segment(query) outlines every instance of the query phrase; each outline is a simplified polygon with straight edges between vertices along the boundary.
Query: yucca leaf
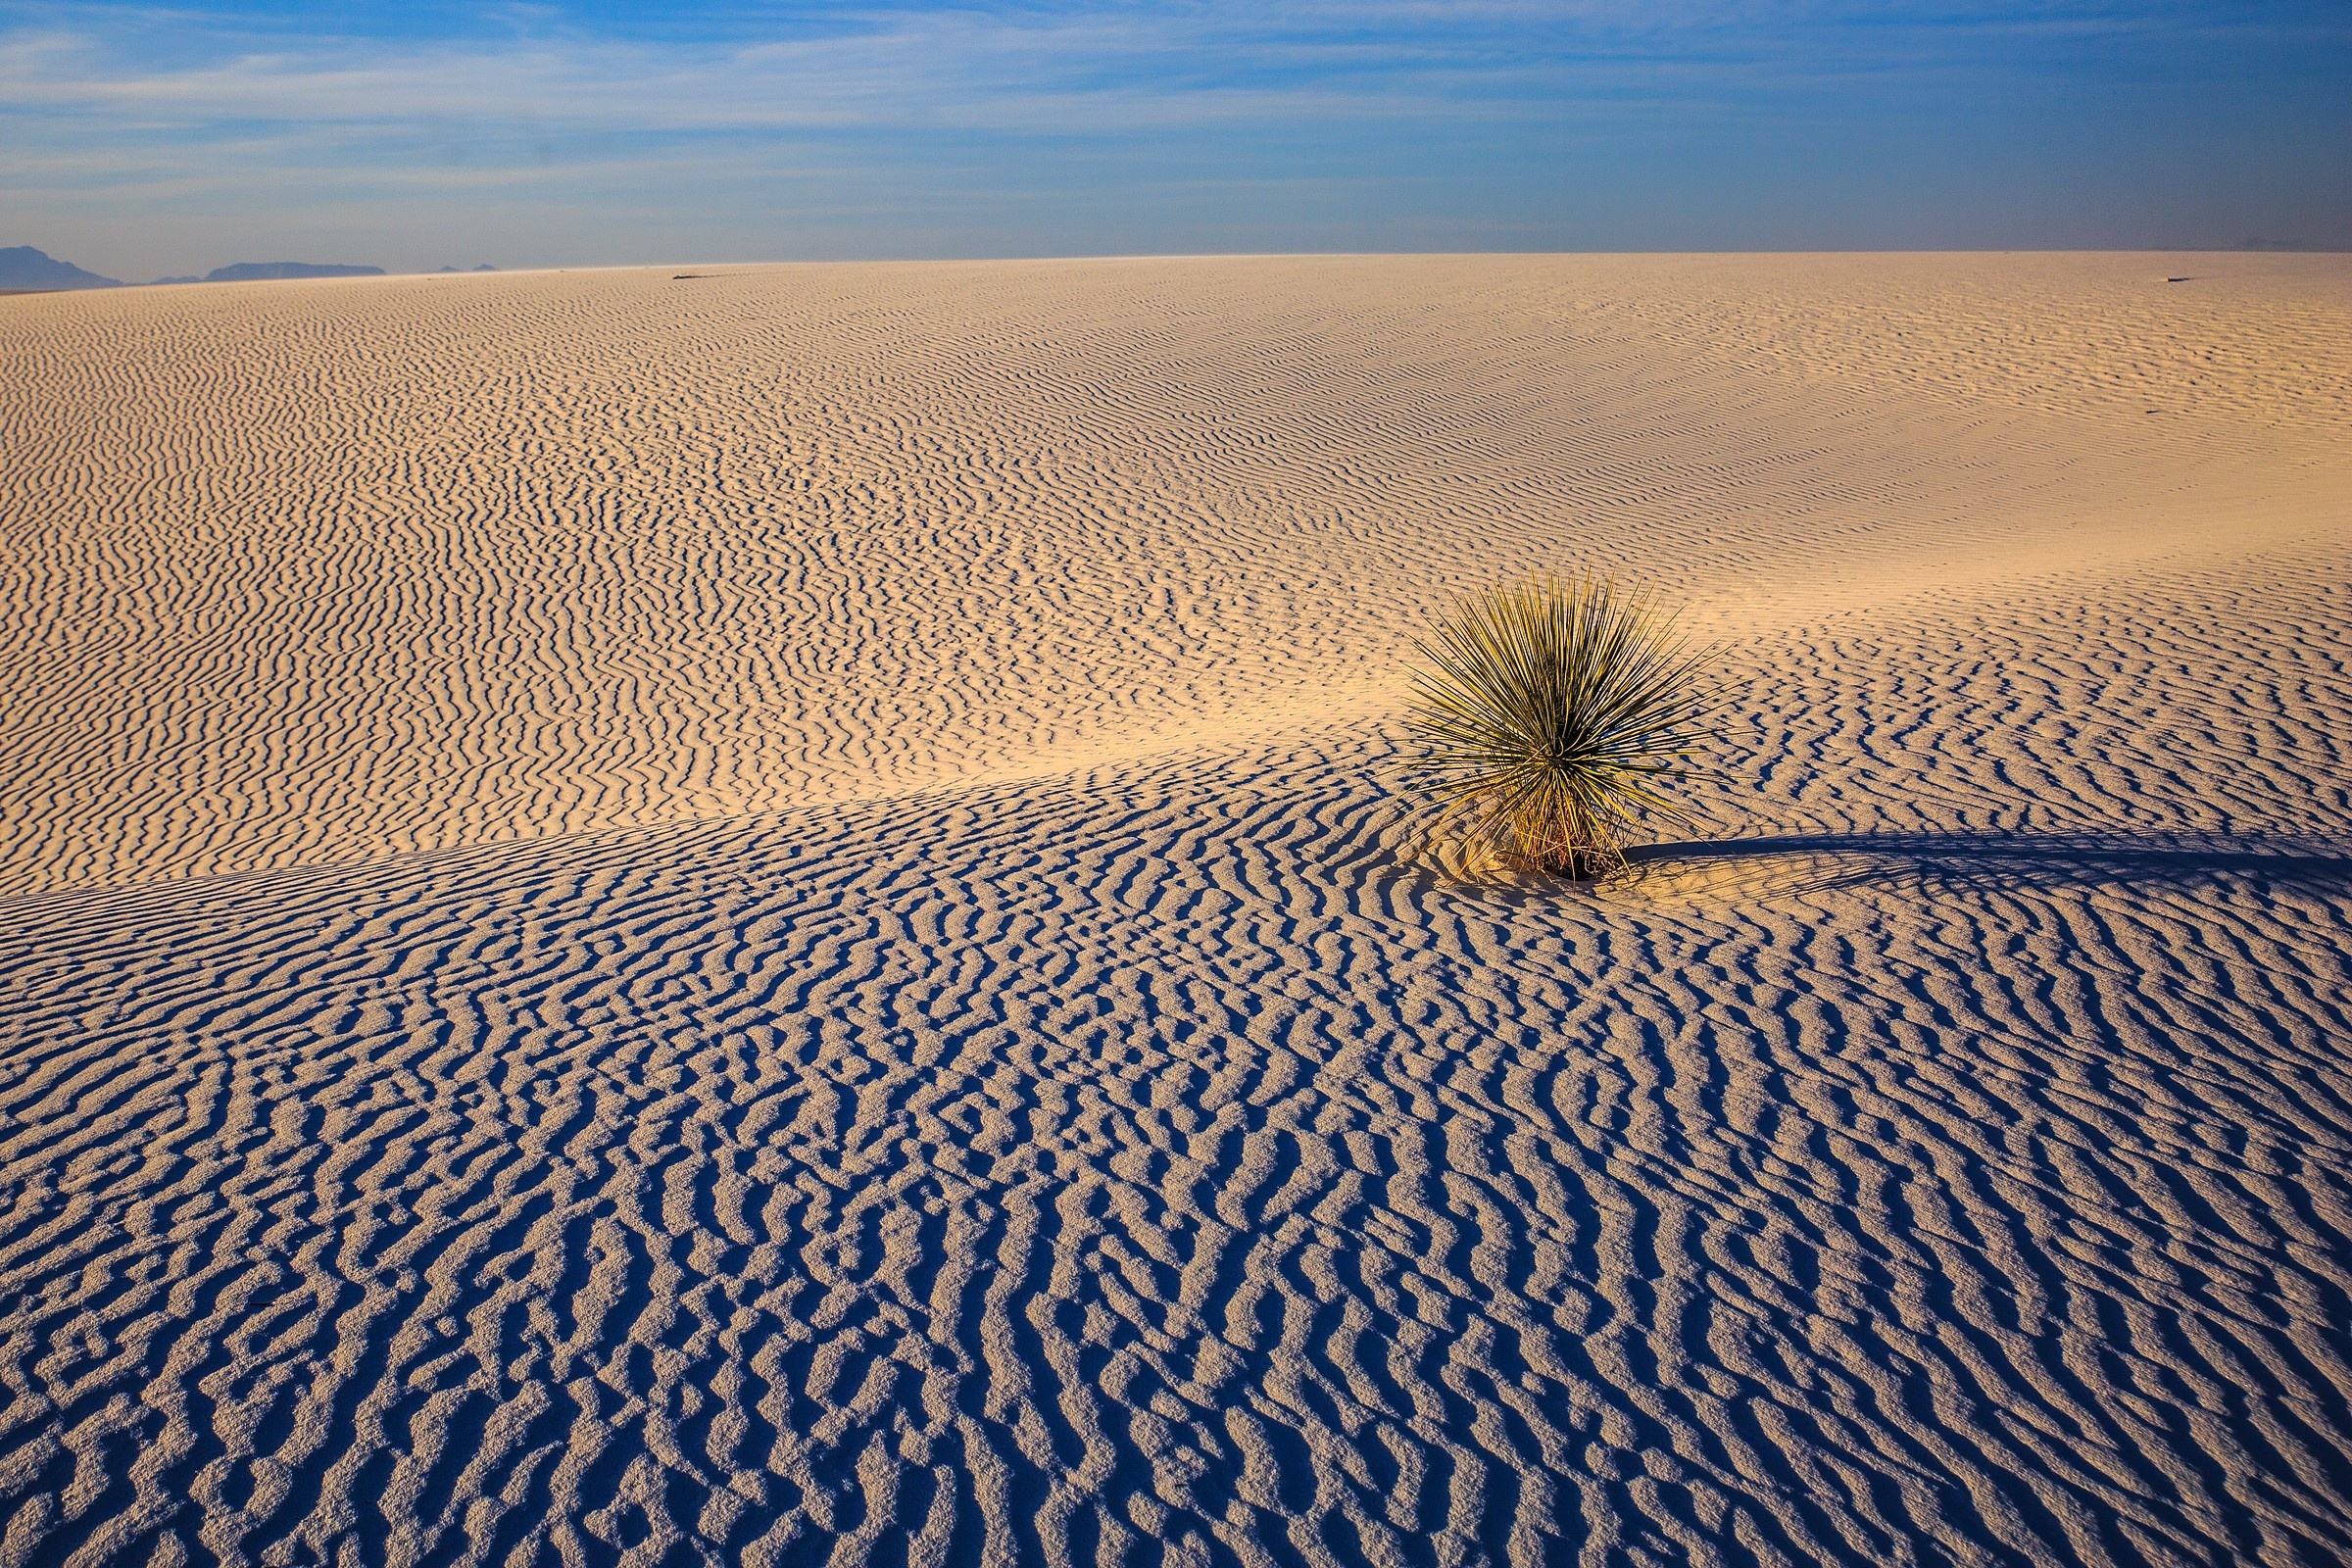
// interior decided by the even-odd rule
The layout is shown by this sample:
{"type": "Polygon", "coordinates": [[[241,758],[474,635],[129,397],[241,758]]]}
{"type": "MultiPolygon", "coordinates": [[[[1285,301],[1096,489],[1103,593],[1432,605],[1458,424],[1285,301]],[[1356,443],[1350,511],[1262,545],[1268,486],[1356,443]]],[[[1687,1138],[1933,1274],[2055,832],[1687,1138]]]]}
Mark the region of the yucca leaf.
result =
{"type": "Polygon", "coordinates": [[[1699,678],[1704,655],[1684,648],[1667,616],[1646,594],[1622,594],[1607,576],[1591,574],[1491,589],[1462,599],[1418,641],[1410,729],[1420,744],[1424,780],[1441,808],[1434,832],[1463,824],[1472,840],[1506,859],[1580,876],[1601,875],[1624,864],[1618,839],[1638,811],[1688,823],[1690,818],[1653,786],[1696,777],[1691,760],[1720,731],[1699,678]]]}

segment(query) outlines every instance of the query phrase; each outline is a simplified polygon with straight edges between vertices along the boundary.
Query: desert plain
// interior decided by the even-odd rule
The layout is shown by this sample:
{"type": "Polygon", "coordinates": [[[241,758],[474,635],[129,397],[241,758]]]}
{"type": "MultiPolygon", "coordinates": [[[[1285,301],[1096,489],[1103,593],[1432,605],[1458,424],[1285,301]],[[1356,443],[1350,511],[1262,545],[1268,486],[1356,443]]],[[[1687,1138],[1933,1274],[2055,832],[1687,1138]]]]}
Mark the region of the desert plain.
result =
{"type": "Polygon", "coordinates": [[[132,289],[0,302],[0,1564],[1157,1563],[2326,1563],[2352,1558],[2352,260],[2341,256],[1980,255],[1246,258],[659,269],[132,289]],[[1587,566],[1654,586],[1712,656],[1731,732],[1625,879],[1592,891],[1432,862],[1399,726],[1410,639],[1460,591],[1587,566]]]}

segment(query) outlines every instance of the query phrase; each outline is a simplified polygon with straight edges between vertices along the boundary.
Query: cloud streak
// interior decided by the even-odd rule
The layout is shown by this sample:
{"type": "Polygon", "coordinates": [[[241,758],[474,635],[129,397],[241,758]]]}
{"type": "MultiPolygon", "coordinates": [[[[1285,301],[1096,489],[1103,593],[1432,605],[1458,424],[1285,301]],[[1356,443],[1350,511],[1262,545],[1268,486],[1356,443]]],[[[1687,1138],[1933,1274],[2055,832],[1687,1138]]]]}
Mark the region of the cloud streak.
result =
{"type": "MultiPolygon", "coordinates": [[[[183,126],[217,121],[379,123],[429,114],[471,120],[518,103],[549,119],[619,128],[679,131],[924,126],[975,113],[999,126],[1052,132],[1074,104],[1136,101],[1156,106],[1148,123],[1227,122],[1236,115],[1361,106],[1364,112],[1479,113],[1491,105],[1542,106],[1586,93],[1646,97],[1659,77],[1703,78],[1742,92],[1800,86],[1827,76],[1892,75],[1974,65],[1955,39],[1989,48],[2161,35],[2185,46],[2249,31],[2147,9],[2060,15],[2033,6],[1907,16],[1804,5],[1663,7],[1634,23],[1631,8],[1502,6],[1255,7],[1221,5],[1167,12],[1045,9],[867,12],[819,35],[681,42],[605,38],[567,28],[549,35],[415,41],[333,35],[253,49],[220,18],[170,52],[198,53],[209,38],[216,58],[161,68],[141,63],[149,29],[53,27],[11,32],[0,74],[0,104],[102,117],[146,116],[183,126]]],[[[2312,21],[2293,32],[2341,44],[2352,27],[2312,21]]]]}
{"type": "MultiPolygon", "coordinates": [[[[779,238],[794,229],[785,183],[812,178],[879,184],[884,205],[966,220],[955,180],[983,166],[1054,232],[1084,232],[1079,197],[1095,191],[1105,159],[1131,158],[1139,181],[1312,183],[1358,196],[1387,170],[1390,201],[1425,191],[1449,157],[1464,188],[1516,183],[1517,197],[1463,229],[1517,233],[1566,186],[1607,188],[1612,158],[1661,180],[1660,228],[1721,184],[1723,166],[1814,157],[1816,187],[1841,163],[1868,172],[1869,160],[1836,146],[1981,138],[1988,167],[2018,147],[2017,110],[2039,116],[2062,154],[2069,98],[2153,115],[2158,95],[2206,96],[2205,111],[2299,114],[2314,137],[2342,125],[2314,79],[2352,57],[2352,26],[2326,8],[2279,6],[2217,24],[2191,6],[1981,5],[1928,9],[1696,0],[1644,9],[1609,5],[1207,4],[1177,7],[882,7],[857,12],[770,9],[683,27],[621,27],[587,12],[514,11],[500,24],[358,9],[331,34],[267,5],[211,13],[0,9],[0,183],[16,206],[105,231],[109,193],[211,204],[247,224],[278,204],[349,207],[355,191],[413,209],[439,198],[453,215],[496,192],[576,204],[600,180],[608,186],[606,236],[637,236],[578,260],[632,259],[653,211],[664,244],[692,237],[677,190],[776,204],[779,238]]],[[[1359,229],[1429,222],[1369,196],[1359,229]]],[[[2321,178],[2297,199],[2328,220],[2343,193],[2321,178]]],[[[739,232],[740,217],[712,210],[704,231],[739,232]]],[[[928,248],[958,248],[943,227],[928,248]]]]}

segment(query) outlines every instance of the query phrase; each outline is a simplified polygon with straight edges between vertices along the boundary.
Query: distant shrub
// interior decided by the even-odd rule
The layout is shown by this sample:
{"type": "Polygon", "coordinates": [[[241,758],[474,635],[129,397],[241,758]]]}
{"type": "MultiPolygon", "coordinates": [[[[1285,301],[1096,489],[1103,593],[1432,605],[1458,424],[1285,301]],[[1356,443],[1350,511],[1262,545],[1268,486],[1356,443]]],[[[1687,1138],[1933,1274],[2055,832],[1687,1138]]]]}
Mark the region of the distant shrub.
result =
{"type": "Polygon", "coordinates": [[[1460,599],[1417,643],[1410,731],[1423,749],[1421,764],[1442,808],[1432,833],[1459,827],[1476,848],[1506,863],[1586,879],[1604,877],[1626,865],[1620,839],[1638,812],[1649,812],[1686,825],[1692,820],[1658,792],[1657,784],[1690,778],[1693,753],[1719,733],[1698,677],[1704,652],[1691,653],[1675,633],[1673,621],[1646,593],[1622,593],[1609,576],[1590,574],[1489,589],[1460,599]]]}

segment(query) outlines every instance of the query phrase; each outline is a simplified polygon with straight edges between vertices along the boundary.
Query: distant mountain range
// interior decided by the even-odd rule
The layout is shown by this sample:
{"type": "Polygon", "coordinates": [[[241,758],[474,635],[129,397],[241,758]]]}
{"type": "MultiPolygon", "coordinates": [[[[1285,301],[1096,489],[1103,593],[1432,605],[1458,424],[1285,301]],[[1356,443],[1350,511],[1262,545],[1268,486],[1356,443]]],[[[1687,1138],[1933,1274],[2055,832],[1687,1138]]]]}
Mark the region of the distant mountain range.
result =
{"type": "MultiPolygon", "coordinates": [[[[0,291],[95,289],[126,286],[120,280],[93,273],[72,264],[54,259],[30,245],[0,249],[0,291]]],[[[202,276],[177,276],[155,279],[157,284],[184,284],[308,278],[384,275],[384,269],[371,266],[295,262],[243,262],[220,268],[202,276]]],[[[497,269],[482,263],[473,271],[493,271],[497,269]]],[[[458,269],[445,267],[439,270],[452,273],[458,269]]]]}
{"type": "Polygon", "coordinates": [[[122,286],[118,280],[92,273],[71,264],[53,259],[32,246],[0,248],[0,290],[64,290],[122,286]]]}
{"type": "Polygon", "coordinates": [[[246,262],[220,268],[201,277],[158,278],[158,283],[225,282],[383,275],[384,269],[370,266],[291,262],[246,262]]]}

